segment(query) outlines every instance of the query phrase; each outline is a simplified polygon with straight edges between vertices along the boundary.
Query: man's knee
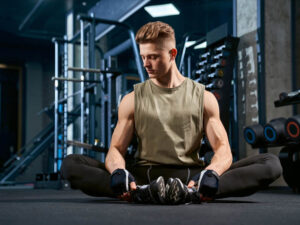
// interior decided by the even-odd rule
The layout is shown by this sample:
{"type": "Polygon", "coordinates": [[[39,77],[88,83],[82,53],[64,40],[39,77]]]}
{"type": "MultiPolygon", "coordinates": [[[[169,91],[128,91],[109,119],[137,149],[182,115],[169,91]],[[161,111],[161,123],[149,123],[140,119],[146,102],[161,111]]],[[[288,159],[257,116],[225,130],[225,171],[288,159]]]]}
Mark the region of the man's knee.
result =
{"type": "Polygon", "coordinates": [[[265,171],[268,178],[269,179],[273,181],[274,181],[281,176],[282,172],[282,167],[279,158],[275,155],[270,153],[267,153],[263,154],[263,155],[266,167],[266,171],[265,171]]]}
{"type": "Polygon", "coordinates": [[[72,170],[72,168],[76,163],[78,156],[77,154],[72,154],[68,155],[65,159],[64,157],[61,167],[61,174],[63,178],[68,180],[70,178],[72,170]]]}

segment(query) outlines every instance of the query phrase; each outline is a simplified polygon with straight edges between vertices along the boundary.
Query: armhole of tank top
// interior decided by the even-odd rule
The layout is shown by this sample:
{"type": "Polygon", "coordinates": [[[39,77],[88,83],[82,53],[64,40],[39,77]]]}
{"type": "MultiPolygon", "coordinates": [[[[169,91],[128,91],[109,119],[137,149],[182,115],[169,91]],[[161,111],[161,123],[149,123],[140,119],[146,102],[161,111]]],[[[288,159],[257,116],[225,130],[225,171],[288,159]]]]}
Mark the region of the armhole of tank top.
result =
{"type": "Polygon", "coordinates": [[[138,86],[136,83],[134,86],[134,119],[135,133],[136,131],[136,125],[137,125],[136,121],[137,113],[136,115],[137,109],[137,98],[138,86]]]}
{"type": "Polygon", "coordinates": [[[200,104],[201,122],[202,120],[201,129],[204,133],[205,132],[204,129],[204,120],[203,116],[204,112],[204,93],[205,89],[204,85],[200,84],[200,104]]]}

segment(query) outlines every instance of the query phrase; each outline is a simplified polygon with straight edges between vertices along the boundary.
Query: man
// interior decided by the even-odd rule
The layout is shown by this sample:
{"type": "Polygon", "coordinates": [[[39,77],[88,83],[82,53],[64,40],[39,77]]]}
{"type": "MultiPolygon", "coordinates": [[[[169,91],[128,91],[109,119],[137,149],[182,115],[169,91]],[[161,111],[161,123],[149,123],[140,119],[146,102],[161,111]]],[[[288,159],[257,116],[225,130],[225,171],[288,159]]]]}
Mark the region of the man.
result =
{"type": "Polygon", "coordinates": [[[69,180],[72,188],[78,188],[89,195],[102,196],[117,196],[124,200],[144,203],[173,204],[207,201],[217,198],[248,195],[266,187],[280,176],[282,171],[278,158],[271,154],[263,154],[243,159],[232,164],[232,156],[226,132],[220,120],[218,103],[213,94],[205,90],[204,86],[185,77],[178,71],[175,60],[177,54],[174,30],[167,24],[160,22],[152,22],[143,26],[136,34],[136,40],[139,46],[143,64],[149,76],[149,80],[134,86],[134,91],[125,96],[119,106],[118,122],[113,134],[110,147],[105,162],[105,166],[96,160],[80,155],[70,155],[64,161],[61,169],[63,177],[69,180]],[[124,157],[134,133],[138,136],[138,151],[137,164],[132,168],[126,168],[124,157]],[[214,155],[210,163],[206,168],[198,153],[204,132],[213,148],[214,155]]]}

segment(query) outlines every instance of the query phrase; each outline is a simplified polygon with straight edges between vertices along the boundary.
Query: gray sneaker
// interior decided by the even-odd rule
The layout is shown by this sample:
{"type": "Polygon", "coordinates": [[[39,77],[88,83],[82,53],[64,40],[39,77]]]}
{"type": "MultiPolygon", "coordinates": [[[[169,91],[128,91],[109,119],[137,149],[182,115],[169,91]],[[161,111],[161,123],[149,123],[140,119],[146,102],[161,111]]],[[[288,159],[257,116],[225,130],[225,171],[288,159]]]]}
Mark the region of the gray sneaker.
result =
{"type": "Polygon", "coordinates": [[[169,204],[174,204],[193,203],[200,203],[200,196],[196,189],[197,188],[189,188],[184,184],[182,182],[179,178],[169,178],[169,179],[166,185],[166,202],[169,204]]]}
{"type": "Polygon", "coordinates": [[[164,178],[161,176],[147,185],[141,185],[143,186],[138,185],[136,190],[132,191],[131,194],[133,202],[137,203],[156,204],[164,204],[165,202],[166,192],[164,178]]]}

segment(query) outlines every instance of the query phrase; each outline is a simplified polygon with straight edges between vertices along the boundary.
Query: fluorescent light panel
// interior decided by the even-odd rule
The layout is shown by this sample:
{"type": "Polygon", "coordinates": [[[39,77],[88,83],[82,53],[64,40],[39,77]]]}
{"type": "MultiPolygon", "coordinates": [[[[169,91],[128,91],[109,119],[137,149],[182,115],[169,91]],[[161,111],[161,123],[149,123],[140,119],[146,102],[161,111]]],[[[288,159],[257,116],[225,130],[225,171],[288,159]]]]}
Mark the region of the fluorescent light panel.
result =
{"type": "Polygon", "coordinates": [[[159,5],[147,6],[143,8],[153,17],[161,17],[175,15],[179,15],[180,13],[176,7],[171,3],[167,3],[169,4],[163,4],[159,5]]]}
{"type": "Polygon", "coordinates": [[[191,46],[197,42],[195,41],[187,41],[185,44],[186,49],[187,48],[191,46]]]}
{"type": "Polygon", "coordinates": [[[194,49],[200,49],[208,47],[207,46],[207,42],[205,42],[207,41],[203,42],[195,46],[194,49]]]}

